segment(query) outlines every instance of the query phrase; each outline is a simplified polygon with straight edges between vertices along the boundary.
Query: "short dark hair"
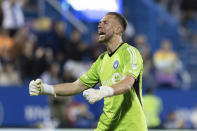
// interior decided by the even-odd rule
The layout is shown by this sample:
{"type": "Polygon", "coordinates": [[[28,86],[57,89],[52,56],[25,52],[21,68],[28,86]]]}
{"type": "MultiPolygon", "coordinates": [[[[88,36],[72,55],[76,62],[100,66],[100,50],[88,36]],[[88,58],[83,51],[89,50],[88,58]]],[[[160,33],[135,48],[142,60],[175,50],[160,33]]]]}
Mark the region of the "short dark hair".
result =
{"type": "Polygon", "coordinates": [[[125,17],[119,13],[115,12],[109,12],[105,15],[112,15],[116,16],[116,17],[123,28],[123,32],[126,30],[128,23],[125,17]]]}

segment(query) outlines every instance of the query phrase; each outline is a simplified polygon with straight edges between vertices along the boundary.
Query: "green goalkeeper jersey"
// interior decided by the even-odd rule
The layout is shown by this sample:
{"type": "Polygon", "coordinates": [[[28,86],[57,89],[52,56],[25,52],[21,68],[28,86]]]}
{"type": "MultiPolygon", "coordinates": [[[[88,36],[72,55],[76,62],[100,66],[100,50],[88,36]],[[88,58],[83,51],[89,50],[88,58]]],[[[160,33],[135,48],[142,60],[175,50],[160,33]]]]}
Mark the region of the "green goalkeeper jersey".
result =
{"type": "Polygon", "coordinates": [[[95,131],[147,131],[147,127],[145,118],[142,105],[142,82],[143,62],[142,58],[138,50],[132,46],[125,43],[121,45],[114,53],[110,55],[106,52],[100,55],[99,57],[88,72],[79,78],[80,82],[90,88],[95,86],[99,82],[104,86],[111,86],[116,83],[123,79],[125,75],[130,75],[135,78],[135,82],[133,86],[130,91],[123,94],[118,95],[104,98],[104,103],[103,112],[99,120],[97,128],[95,131]]]}

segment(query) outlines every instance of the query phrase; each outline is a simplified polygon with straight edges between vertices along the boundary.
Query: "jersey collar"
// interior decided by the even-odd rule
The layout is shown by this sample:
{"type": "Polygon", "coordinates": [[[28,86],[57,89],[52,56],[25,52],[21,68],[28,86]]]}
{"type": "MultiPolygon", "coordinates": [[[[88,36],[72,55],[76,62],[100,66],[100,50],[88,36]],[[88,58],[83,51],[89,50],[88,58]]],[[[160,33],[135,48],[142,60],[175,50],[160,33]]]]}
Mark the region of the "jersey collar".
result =
{"type": "Polygon", "coordinates": [[[108,52],[108,55],[111,57],[121,46],[125,43],[121,43],[116,49],[117,50],[115,50],[111,53],[108,52]]]}

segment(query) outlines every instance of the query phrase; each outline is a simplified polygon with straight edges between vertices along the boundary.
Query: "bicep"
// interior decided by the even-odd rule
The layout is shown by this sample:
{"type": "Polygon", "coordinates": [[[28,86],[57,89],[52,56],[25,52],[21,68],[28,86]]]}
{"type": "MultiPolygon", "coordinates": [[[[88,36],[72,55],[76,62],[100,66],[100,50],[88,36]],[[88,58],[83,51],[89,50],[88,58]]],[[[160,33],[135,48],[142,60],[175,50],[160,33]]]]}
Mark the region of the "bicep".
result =
{"type": "Polygon", "coordinates": [[[88,71],[89,72],[87,72],[79,78],[79,81],[76,81],[80,83],[77,83],[81,85],[81,86],[85,85],[86,86],[90,88],[95,86],[99,81],[99,76],[97,71],[99,66],[99,61],[97,60],[91,67],[88,71]],[[82,85],[80,84],[84,84],[82,85]]]}

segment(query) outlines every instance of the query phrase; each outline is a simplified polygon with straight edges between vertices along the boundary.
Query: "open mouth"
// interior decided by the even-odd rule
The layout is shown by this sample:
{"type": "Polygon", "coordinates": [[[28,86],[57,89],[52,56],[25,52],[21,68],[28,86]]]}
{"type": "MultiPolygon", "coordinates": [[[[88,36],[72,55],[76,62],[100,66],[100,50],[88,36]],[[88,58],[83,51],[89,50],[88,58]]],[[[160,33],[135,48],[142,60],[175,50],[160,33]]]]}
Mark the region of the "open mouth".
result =
{"type": "Polygon", "coordinates": [[[106,33],[102,32],[97,33],[100,35],[98,36],[106,35],[104,34],[106,33]]]}

